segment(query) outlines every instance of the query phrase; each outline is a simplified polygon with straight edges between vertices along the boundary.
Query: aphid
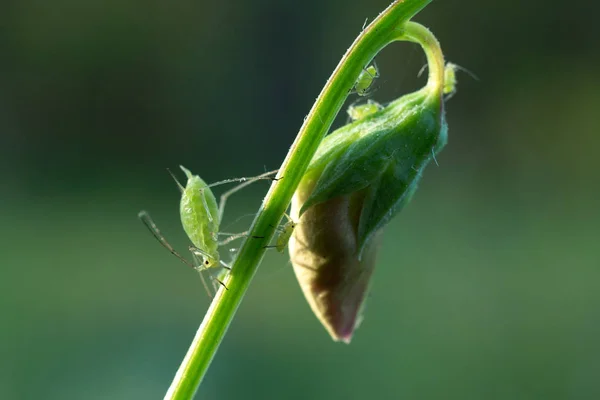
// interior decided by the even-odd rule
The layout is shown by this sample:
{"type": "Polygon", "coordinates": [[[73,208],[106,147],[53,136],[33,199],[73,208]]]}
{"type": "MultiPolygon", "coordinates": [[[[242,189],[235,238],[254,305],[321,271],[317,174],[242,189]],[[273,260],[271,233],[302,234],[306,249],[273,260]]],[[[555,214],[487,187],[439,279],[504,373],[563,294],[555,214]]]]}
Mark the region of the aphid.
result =
{"type": "Polygon", "coordinates": [[[279,234],[277,238],[275,247],[278,252],[283,253],[296,227],[296,223],[286,212],[285,215],[287,219],[289,221],[285,223],[283,227],[279,229],[279,234]]]}
{"type": "Polygon", "coordinates": [[[283,213],[287,219],[287,221],[284,225],[275,228],[278,233],[278,235],[275,241],[275,245],[264,246],[267,248],[275,248],[278,252],[283,253],[290,239],[293,234],[297,224],[287,213],[283,213]]]}
{"type": "Polygon", "coordinates": [[[456,69],[459,67],[455,64],[449,62],[445,64],[444,75],[444,79],[443,94],[447,95],[446,100],[453,96],[456,91],[456,86],[457,82],[456,77],[456,69]]]}
{"type": "MultiPolygon", "coordinates": [[[[278,171],[271,171],[252,178],[240,178],[228,179],[207,185],[198,175],[194,175],[181,165],[181,168],[187,177],[187,182],[185,187],[173,176],[182,194],[180,204],[180,215],[183,228],[193,245],[188,249],[192,252],[193,262],[189,262],[183,257],[168,243],[152,220],[147,212],[141,211],[138,215],[159,242],[173,254],[186,264],[200,272],[211,269],[223,268],[230,269],[228,264],[221,260],[218,248],[232,241],[246,236],[248,232],[236,233],[218,232],[223,217],[225,205],[228,197],[250,184],[262,179],[276,179],[269,177],[278,171]],[[215,196],[210,188],[216,186],[235,182],[243,182],[223,194],[218,205],[215,196]],[[226,235],[224,240],[218,239],[226,235]]],[[[223,284],[221,279],[224,275],[222,270],[220,275],[216,279],[219,283],[223,284]]],[[[207,286],[203,278],[203,284],[207,286]]]]}
{"type": "Polygon", "coordinates": [[[374,62],[373,64],[362,70],[354,86],[354,91],[360,96],[366,96],[370,94],[370,91],[373,81],[379,77],[379,72],[377,67],[374,62]]]}
{"type": "Polygon", "coordinates": [[[366,103],[355,105],[353,104],[348,107],[347,112],[351,121],[356,121],[362,119],[383,109],[382,105],[370,99],[366,103]]]}

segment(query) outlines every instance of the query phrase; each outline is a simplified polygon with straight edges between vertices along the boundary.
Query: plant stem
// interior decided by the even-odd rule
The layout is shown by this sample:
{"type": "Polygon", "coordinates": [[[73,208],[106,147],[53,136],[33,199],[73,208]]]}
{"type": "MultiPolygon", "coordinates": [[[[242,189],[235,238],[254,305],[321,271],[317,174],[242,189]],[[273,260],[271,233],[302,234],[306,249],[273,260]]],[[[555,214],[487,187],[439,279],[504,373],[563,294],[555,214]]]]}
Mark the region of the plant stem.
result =
{"type": "Polygon", "coordinates": [[[228,289],[220,288],[212,302],[177,373],[164,399],[192,399],[206,372],[248,287],[265,253],[265,247],[272,240],[275,228],[281,220],[301,179],[321,141],[325,136],[362,70],[385,46],[399,38],[402,27],[409,19],[428,4],[432,0],[396,0],[363,30],[343,57],[327,82],[306,118],[278,173],[279,180],[273,183],[263,202],[250,229],[249,235],[242,245],[234,263],[231,272],[224,282],[228,289]]]}
{"type": "Polygon", "coordinates": [[[428,63],[429,73],[427,85],[433,89],[442,89],[444,82],[444,57],[439,42],[429,29],[418,23],[410,21],[404,24],[401,29],[397,30],[396,40],[404,40],[420,44],[426,55],[428,63]]]}

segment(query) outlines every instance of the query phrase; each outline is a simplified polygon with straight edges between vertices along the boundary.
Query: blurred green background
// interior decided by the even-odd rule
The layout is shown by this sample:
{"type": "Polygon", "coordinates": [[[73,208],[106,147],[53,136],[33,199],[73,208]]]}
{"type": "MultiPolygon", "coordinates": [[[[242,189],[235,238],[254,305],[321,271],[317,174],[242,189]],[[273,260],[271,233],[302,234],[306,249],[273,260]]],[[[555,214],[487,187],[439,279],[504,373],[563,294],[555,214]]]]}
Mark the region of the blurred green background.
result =
{"type": "MultiPolygon", "coordinates": [[[[0,399],[162,399],[209,303],[196,275],[162,248],[135,217],[140,208],[149,210],[171,243],[184,252],[188,244],[178,219],[178,191],[165,169],[184,164],[209,182],[231,177],[254,175],[279,166],[322,85],[363,25],[388,5],[389,0],[364,1],[353,5],[343,0],[288,2],[275,1],[3,0],[0,4],[0,296],[0,399]]],[[[600,70],[598,3],[447,1],[434,2],[415,18],[435,32],[448,59],[476,73],[479,81],[459,72],[458,92],[447,105],[450,143],[434,165],[430,166],[412,203],[387,228],[366,316],[351,345],[334,344],[308,308],[285,255],[268,254],[197,396],[204,399],[600,399],[600,213],[598,209],[600,70]]],[[[385,103],[424,84],[416,75],[426,59],[415,44],[390,45],[377,59],[381,74],[374,99],[385,103]]],[[[241,231],[252,219],[234,220],[257,209],[268,185],[260,182],[230,201],[225,228],[241,231]]]]}

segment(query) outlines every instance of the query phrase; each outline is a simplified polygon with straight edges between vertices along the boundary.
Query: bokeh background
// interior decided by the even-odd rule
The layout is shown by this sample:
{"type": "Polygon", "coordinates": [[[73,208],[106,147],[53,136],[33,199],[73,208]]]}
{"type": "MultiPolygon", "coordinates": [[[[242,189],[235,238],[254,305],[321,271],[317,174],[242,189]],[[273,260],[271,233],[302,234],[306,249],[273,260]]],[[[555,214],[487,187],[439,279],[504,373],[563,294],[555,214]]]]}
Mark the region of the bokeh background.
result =
{"type": "MultiPolygon", "coordinates": [[[[367,17],[374,18],[390,0],[350,2],[342,0],[271,1],[2,0],[0,10],[0,399],[162,399],[209,303],[196,274],[162,248],[135,217],[140,209],[148,209],[172,244],[185,253],[188,243],[178,221],[178,191],[165,169],[185,165],[209,181],[257,174],[280,165],[316,95],[367,17]]],[[[591,2],[490,2],[447,0],[434,2],[416,17],[439,37],[447,58],[475,73],[479,81],[459,72],[458,93],[448,102],[449,145],[426,173],[413,202],[388,226],[365,319],[350,346],[333,342],[311,313],[297,285],[286,254],[268,254],[196,398],[207,399],[600,399],[600,275],[599,146],[600,70],[598,4],[591,2]]],[[[406,43],[390,46],[377,59],[381,73],[374,99],[385,103],[424,84],[416,74],[426,60],[418,46],[406,43]]],[[[230,201],[225,228],[242,231],[258,206],[268,186],[260,182],[230,201]]]]}

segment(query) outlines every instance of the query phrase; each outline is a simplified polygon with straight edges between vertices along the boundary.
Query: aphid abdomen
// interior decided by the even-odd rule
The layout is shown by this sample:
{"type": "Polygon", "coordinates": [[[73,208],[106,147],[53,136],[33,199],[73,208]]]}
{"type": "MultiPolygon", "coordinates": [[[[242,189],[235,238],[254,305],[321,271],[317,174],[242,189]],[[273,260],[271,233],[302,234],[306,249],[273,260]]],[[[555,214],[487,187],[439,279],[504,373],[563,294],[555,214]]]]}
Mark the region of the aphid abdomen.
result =
{"type": "Polygon", "coordinates": [[[195,247],[211,256],[215,256],[218,264],[218,234],[220,221],[219,220],[218,206],[214,195],[205,182],[198,175],[192,175],[190,171],[182,167],[188,178],[187,184],[183,191],[180,204],[180,211],[182,224],[186,233],[195,247]]]}

